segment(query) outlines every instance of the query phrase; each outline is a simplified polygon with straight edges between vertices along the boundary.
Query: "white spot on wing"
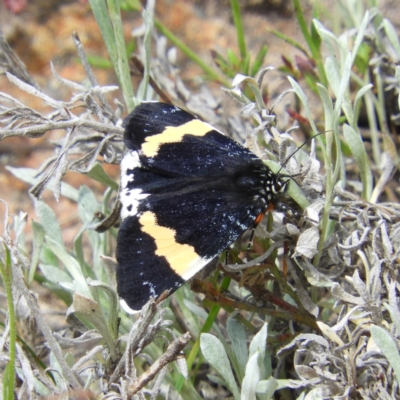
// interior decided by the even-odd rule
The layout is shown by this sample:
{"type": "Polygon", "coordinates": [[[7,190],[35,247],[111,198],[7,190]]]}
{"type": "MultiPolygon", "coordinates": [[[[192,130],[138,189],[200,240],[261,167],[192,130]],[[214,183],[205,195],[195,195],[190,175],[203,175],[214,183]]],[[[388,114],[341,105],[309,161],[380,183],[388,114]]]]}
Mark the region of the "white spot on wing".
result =
{"type": "Polygon", "coordinates": [[[128,189],[128,184],[134,181],[134,175],[127,172],[141,166],[138,153],[135,151],[129,151],[124,157],[121,162],[121,184],[120,201],[122,205],[121,218],[124,219],[129,216],[133,216],[137,214],[138,206],[142,200],[150,195],[142,192],[142,189],[128,189]]]}
{"type": "Polygon", "coordinates": [[[121,308],[126,312],[129,314],[136,314],[140,312],[142,310],[134,310],[130,308],[126,302],[126,301],[121,299],[120,302],[121,308]]]}
{"type": "Polygon", "coordinates": [[[121,219],[124,219],[129,216],[133,216],[137,214],[139,205],[141,201],[150,195],[146,193],[142,193],[142,189],[131,189],[125,188],[120,193],[120,201],[122,205],[121,214],[121,219]]]}
{"type": "Polygon", "coordinates": [[[121,187],[124,188],[133,180],[133,176],[130,174],[128,174],[128,171],[141,166],[138,153],[135,151],[130,151],[126,153],[121,162],[121,187]]]}

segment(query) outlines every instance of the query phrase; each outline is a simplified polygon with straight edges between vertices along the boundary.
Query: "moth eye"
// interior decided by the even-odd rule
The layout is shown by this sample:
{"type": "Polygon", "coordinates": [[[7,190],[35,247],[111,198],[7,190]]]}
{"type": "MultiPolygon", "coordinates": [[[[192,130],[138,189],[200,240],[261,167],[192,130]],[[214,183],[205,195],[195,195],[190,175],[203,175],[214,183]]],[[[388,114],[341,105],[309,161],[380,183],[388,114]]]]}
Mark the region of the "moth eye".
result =
{"type": "Polygon", "coordinates": [[[274,191],[277,193],[282,193],[286,191],[289,181],[281,181],[279,180],[275,182],[273,188],[274,186],[274,191]]]}

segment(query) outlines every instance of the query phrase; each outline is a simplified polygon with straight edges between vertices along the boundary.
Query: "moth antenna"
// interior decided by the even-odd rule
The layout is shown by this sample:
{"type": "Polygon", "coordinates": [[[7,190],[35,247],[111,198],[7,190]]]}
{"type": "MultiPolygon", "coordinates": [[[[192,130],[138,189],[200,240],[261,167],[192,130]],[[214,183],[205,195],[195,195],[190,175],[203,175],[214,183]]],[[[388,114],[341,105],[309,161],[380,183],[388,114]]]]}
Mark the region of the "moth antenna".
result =
{"type": "Polygon", "coordinates": [[[291,158],[303,147],[312,140],[317,137],[328,132],[330,132],[330,130],[322,132],[320,132],[309,138],[305,141],[289,155],[281,166],[276,175],[278,176],[280,175],[280,171],[284,168],[291,158]]]}

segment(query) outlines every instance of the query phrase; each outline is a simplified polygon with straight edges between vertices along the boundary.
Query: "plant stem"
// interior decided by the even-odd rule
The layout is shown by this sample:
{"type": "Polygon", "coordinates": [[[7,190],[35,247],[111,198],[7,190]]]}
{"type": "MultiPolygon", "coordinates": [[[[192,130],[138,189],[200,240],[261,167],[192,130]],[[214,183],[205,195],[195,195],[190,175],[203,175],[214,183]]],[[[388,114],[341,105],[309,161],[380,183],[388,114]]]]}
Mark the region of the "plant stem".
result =
{"type": "Polygon", "coordinates": [[[3,388],[3,396],[4,400],[11,400],[14,398],[15,378],[15,362],[16,340],[16,324],[12,288],[12,268],[9,248],[4,244],[5,250],[5,264],[0,258],[0,271],[4,284],[8,306],[9,346],[9,360],[6,367],[5,380],[3,388]]]}

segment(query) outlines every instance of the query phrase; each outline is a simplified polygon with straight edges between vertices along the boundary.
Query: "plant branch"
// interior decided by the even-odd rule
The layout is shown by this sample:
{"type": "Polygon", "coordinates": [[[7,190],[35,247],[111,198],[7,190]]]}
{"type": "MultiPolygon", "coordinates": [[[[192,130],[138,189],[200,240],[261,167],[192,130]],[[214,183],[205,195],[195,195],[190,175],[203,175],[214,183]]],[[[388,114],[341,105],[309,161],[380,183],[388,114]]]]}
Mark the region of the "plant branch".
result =
{"type": "Polygon", "coordinates": [[[133,384],[131,384],[128,390],[128,396],[130,397],[137,393],[149,382],[155,377],[157,373],[167,365],[172,362],[176,360],[180,357],[182,351],[187,344],[191,338],[190,334],[188,332],[173,341],[168,347],[165,353],[150,366],[148,370],[141,375],[133,384]]]}
{"type": "MultiPolygon", "coordinates": [[[[76,375],[72,372],[65,359],[60,346],[53,335],[41,312],[35,296],[33,296],[26,286],[21,269],[21,265],[16,254],[13,254],[13,262],[14,266],[13,270],[14,274],[14,282],[18,291],[24,296],[31,312],[37,323],[38,327],[46,339],[47,345],[53,353],[62,370],[64,377],[70,386],[75,389],[82,389],[82,385],[79,381],[76,375]]],[[[10,253],[14,253],[13,248],[10,253]]]]}

